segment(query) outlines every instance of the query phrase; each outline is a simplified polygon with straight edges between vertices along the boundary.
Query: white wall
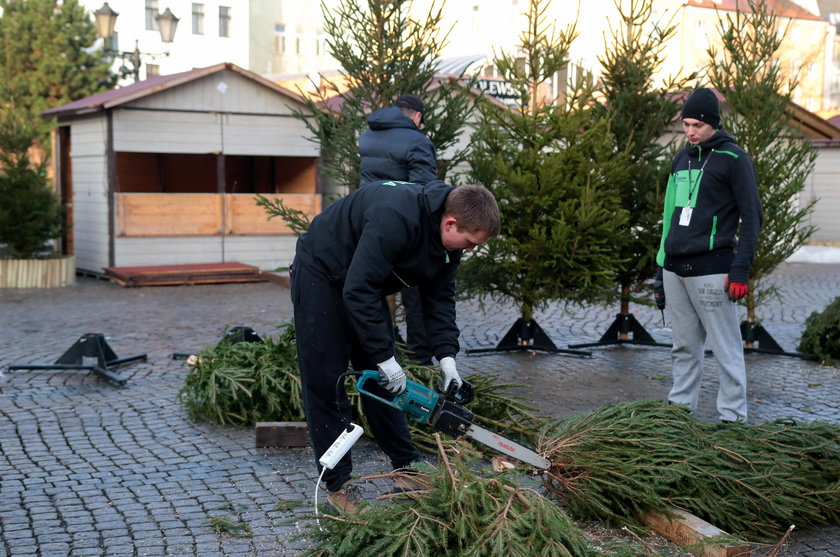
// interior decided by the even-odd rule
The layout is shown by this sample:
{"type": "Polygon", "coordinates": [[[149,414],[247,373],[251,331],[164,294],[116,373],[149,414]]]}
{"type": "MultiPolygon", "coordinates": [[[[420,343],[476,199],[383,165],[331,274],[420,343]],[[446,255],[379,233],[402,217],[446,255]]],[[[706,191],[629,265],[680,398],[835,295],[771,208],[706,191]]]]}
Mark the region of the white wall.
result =
{"type": "Polygon", "coordinates": [[[224,241],[224,261],[231,262],[239,262],[255,266],[264,271],[272,271],[280,267],[287,267],[291,265],[293,259],[297,237],[293,236],[225,236],[224,241]]]}
{"type": "MultiPolygon", "coordinates": [[[[227,261],[236,261],[232,259],[223,260],[223,245],[221,236],[206,237],[123,237],[117,236],[115,240],[115,266],[120,267],[129,266],[173,265],[222,262],[227,261]]],[[[247,264],[249,262],[239,261],[247,264]]]]}
{"type": "Polygon", "coordinates": [[[154,112],[120,109],[114,113],[114,150],[122,152],[191,153],[211,153],[221,151],[220,115],[208,113],[170,112],[154,112]]]}
{"type": "MultiPolygon", "coordinates": [[[[248,0],[203,0],[196,2],[204,6],[204,34],[193,33],[192,0],[158,0],[158,9],[161,14],[168,8],[179,20],[173,42],[169,44],[162,43],[159,31],[146,29],[145,1],[141,0],[108,0],[110,7],[119,14],[116,21],[117,49],[121,51],[133,51],[137,39],[140,52],[144,53],[140,79],[146,79],[146,63],[159,65],[159,74],[166,75],[225,62],[230,62],[247,69],[249,65],[249,45],[250,23],[248,0]],[[219,37],[219,6],[230,6],[230,37],[219,37]]],[[[80,0],[80,4],[91,12],[101,8],[104,0],[80,0]]],[[[118,69],[122,62],[117,58],[113,69],[118,69]]],[[[122,80],[121,85],[129,84],[132,80],[122,80]]]]}
{"type": "MultiPolygon", "coordinates": [[[[288,267],[292,261],[297,238],[292,236],[240,236],[188,237],[118,237],[115,241],[115,265],[119,267],[128,266],[172,265],[225,262],[237,262],[257,267],[263,271],[272,271],[280,267],[288,267]]],[[[102,272],[101,268],[89,270],[102,272]]]]}

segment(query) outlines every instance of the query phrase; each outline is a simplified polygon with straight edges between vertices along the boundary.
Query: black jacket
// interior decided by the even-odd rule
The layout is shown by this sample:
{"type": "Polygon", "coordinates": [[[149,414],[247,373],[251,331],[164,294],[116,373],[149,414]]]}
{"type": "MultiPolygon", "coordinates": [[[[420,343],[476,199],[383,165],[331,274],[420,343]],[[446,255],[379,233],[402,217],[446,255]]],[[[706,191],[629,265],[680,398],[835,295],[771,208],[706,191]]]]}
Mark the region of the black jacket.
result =
{"type": "Polygon", "coordinates": [[[375,110],[368,117],[369,129],[364,131],[359,138],[361,185],[381,180],[391,179],[419,183],[423,184],[437,179],[436,169],[437,165],[435,147],[429,138],[419,130],[411,119],[405,116],[397,106],[375,110]]]}
{"type": "Polygon", "coordinates": [[[688,145],[677,154],[673,162],[666,191],[663,218],[663,229],[657,261],[659,265],[681,276],[697,276],[728,273],[732,282],[747,282],[762,219],[762,213],[753,163],[747,153],[733,142],[733,138],[721,127],[708,141],[698,145],[688,145]],[[680,224],[684,206],[689,206],[693,212],[687,226],[680,224]]]}
{"type": "Polygon", "coordinates": [[[360,188],[333,204],[314,218],[307,231],[297,240],[296,253],[298,262],[317,275],[341,288],[346,308],[358,335],[375,361],[382,362],[394,355],[393,331],[382,318],[382,297],[396,292],[407,286],[419,286],[424,310],[423,315],[434,355],[439,359],[448,355],[454,356],[459,350],[459,331],[455,323],[454,282],[462,251],[446,251],[441,242],[440,227],[446,197],[453,188],[438,181],[425,185],[395,181],[379,181],[360,188]]]}

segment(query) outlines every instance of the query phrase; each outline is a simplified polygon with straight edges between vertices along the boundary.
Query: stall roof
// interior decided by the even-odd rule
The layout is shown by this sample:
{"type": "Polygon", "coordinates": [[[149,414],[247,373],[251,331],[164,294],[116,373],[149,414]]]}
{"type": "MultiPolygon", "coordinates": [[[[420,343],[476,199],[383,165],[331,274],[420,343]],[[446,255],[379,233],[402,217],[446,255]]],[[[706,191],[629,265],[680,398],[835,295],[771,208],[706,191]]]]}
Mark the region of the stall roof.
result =
{"type": "Polygon", "coordinates": [[[195,80],[203,78],[225,70],[233,71],[296,102],[304,104],[305,100],[297,94],[271,81],[231,63],[223,63],[203,68],[199,68],[171,75],[152,76],[144,80],[127,86],[98,93],[42,112],[41,116],[46,118],[64,116],[74,116],[98,112],[125,104],[195,80]]]}

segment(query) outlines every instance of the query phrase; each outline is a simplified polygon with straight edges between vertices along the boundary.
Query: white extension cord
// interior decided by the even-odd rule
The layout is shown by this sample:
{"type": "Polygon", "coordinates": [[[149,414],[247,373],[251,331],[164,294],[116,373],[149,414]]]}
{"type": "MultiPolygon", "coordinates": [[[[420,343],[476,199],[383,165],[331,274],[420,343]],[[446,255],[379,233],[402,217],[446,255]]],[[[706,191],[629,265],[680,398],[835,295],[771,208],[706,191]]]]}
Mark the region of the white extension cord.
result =
{"type": "Polygon", "coordinates": [[[318,516],[318,492],[321,481],[326,470],[334,468],[343,457],[363,434],[363,428],[359,425],[350,423],[350,427],[342,432],[339,436],[321,457],[319,461],[322,467],[322,471],[315,485],[315,498],[314,496],[316,521],[320,530],[320,522],[318,516]]]}
{"type": "Polygon", "coordinates": [[[343,431],[334,442],[321,457],[319,461],[322,466],[326,468],[333,469],[363,433],[363,427],[351,423],[349,429],[343,431]]]}

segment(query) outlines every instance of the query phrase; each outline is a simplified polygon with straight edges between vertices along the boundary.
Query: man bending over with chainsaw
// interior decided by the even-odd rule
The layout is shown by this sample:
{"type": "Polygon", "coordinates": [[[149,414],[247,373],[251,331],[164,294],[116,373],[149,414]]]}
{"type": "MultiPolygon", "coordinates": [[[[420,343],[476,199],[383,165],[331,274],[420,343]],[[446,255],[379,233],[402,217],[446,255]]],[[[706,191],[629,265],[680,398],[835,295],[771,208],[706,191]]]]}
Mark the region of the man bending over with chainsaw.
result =
{"type": "MultiPolygon", "coordinates": [[[[434,355],[440,363],[444,393],[451,383],[462,384],[453,358],[459,350],[459,330],[455,321],[454,280],[461,256],[500,233],[500,213],[494,197],[484,186],[449,186],[436,180],[425,185],[395,181],[379,181],[353,191],[314,218],[307,232],[299,238],[291,271],[291,289],[304,408],[319,474],[322,470],[318,460],[344,430],[351,418],[351,407],[342,385],[336,385],[351,363],[353,370],[379,369],[380,385],[371,385],[371,392],[388,398],[404,391],[407,377],[395,357],[392,322],[382,298],[409,286],[419,286],[424,310],[424,319],[434,355]]],[[[367,396],[361,400],[370,429],[380,449],[389,457],[394,470],[408,467],[420,457],[411,439],[404,414],[367,396]]],[[[324,473],[329,502],[340,511],[354,514],[361,500],[361,487],[350,483],[352,467],[350,451],[337,465],[324,473]]],[[[416,483],[409,476],[395,481],[396,488],[413,489],[416,483]]]]}

